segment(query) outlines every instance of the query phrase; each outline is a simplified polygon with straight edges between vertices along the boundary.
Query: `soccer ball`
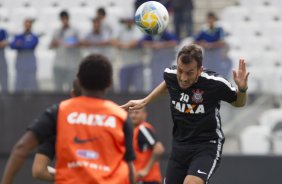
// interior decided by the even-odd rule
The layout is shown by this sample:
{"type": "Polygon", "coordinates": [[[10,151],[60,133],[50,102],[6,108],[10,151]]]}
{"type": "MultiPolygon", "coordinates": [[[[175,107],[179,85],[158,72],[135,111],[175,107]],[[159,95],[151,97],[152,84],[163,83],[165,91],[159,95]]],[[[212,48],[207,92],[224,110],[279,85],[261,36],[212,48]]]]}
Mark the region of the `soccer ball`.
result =
{"type": "Polygon", "coordinates": [[[162,33],[166,28],[168,26],[169,20],[169,15],[167,10],[161,3],[154,1],[148,1],[139,6],[135,14],[135,22],[141,31],[147,34],[153,35],[162,33]]]}

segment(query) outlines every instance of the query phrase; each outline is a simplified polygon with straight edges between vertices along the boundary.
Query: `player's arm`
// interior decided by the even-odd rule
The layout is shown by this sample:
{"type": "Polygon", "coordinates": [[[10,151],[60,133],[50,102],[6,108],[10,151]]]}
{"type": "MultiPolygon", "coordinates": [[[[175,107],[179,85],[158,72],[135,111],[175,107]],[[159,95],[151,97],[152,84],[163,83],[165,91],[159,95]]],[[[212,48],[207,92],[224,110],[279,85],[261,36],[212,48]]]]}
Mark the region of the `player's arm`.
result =
{"type": "Polygon", "coordinates": [[[132,143],[133,137],[133,129],[131,120],[128,117],[127,119],[123,126],[123,130],[125,137],[125,146],[126,150],[125,154],[124,159],[127,163],[129,168],[129,176],[130,184],[134,184],[135,182],[134,178],[135,174],[135,168],[134,170],[133,160],[135,160],[135,155],[133,147],[133,141],[132,143]]]}
{"type": "Polygon", "coordinates": [[[49,46],[50,49],[54,49],[59,47],[60,43],[61,42],[57,39],[53,38],[49,46]]]}
{"type": "Polygon", "coordinates": [[[50,49],[55,49],[59,47],[61,43],[60,44],[59,33],[58,31],[55,31],[49,46],[50,49]]]}
{"type": "Polygon", "coordinates": [[[39,179],[47,181],[54,181],[55,168],[54,170],[53,168],[48,170],[49,166],[55,155],[55,137],[52,137],[46,141],[38,147],[37,153],[35,156],[32,168],[32,173],[33,177],[39,179]],[[50,172],[50,170],[53,170],[53,172],[50,172]]]}
{"type": "Polygon", "coordinates": [[[152,154],[149,161],[148,161],[146,165],[142,170],[137,173],[137,177],[141,178],[147,176],[145,175],[149,175],[148,174],[152,168],[155,162],[159,160],[160,156],[164,153],[165,150],[164,147],[161,142],[156,142],[152,149],[152,154]]]}
{"type": "Polygon", "coordinates": [[[164,81],[158,85],[151,93],[144,98],[143,99],[135,100],[131,100],[125,104],[121,106],[123,109],[128,110],[136,110],[141,109],[151,102],[156,99],[167,91],[167,87],[165,81],[164,81]]]}
{"type": "Polygon", "coordinates": [[[11,153],[6,165],[4,172],[2,177],[1,184],[12,184],[15,177],[17,173],[24,163],[28,156],[32,151],[38,144],[39,142],[35,135],[32,131],[27,131],[14,146],[11,153]]]}
{"type": "Polygon", "coordinates": [[[49,172],[48,167],[51,162],[51,159],[47,156],[45,154],[37,153],[35,156],[32,168],[32,176],[35,178],[47,181],[54,181],[54,171],[53,173],[49,172]]]}
{"type": "Polygon", "coordinates": [[[221,48],[225,46],[226,44],[224,40],[220,40],[213,42],[209,42],[202,40],[200,41],[195,41],[195,44],[197,44],[206,49],[219,48],[221,48]]]}
{"type": "Polygon", "coordinates": [[[53,107],[48,109],[40,116],[34,122],[29,128],[27,132],[23,135],[13,148],[7,163],[5,167],[1,181],[1,184],[12,184],[13,181],[16,176],[17,172],[19,171],[27,157],[34,149],[40,142],[42,142],[52,136],[55,135],[56,129],[56,120],[55,116],[57,116],[57,106],[53,106],[53,107]]]}
{"type": "Polygon", "coordinates": [[[133,39],[131,40],[127,43],[120,42],[117,44],[115,45],[119,48],[124,49],[129,49],[136,48],[138,45],[139,41],[137,39],[133,39]]]}
{"type": "Polygon", "coordinates": [[[240,59],[239,63],[239,67],[237,71],[233,70],[233,77],[236,84],[238,88],[237,93],[237,97],[236,101],[235,101],[231,104],[236,107],[242,107],[245,105],[247,97],[248,81],[249,72],[247,72],[246,68],[246,64],[244,60],[245,59],[240,59]]]}
{"type": "Polygon", "coordinates": [[[9,44],[8,41],[0,41],[0,48],[3,49],[4,48],[9,44]]]}

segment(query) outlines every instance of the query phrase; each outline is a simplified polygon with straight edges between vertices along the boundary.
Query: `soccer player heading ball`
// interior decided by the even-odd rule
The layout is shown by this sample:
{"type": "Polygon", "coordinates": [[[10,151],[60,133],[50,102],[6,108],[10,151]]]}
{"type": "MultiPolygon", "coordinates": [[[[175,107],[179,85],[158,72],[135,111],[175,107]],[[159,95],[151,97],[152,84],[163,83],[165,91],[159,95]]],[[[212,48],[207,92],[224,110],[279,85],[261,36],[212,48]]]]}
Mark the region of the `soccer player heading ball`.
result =
{"type": "Polygon", "coordinates": [[[220,101],[226,101],[236,107],[241,107],[245,105],[247,94],[246,94],[248,86],[247,83],[249,74],[246,69],[246,64],[244,60],[240,59],[238,69],[233,71],[233,77],[238,89],[234,87],[225,79],[213,72],[204,70],[202,64],[203,54],[201,48],[196,45],[191,45],[182,47],[177,56],[177,66],[173,66],[164,70],[164,81],[152,91],[149,95],[142,99],[138,100],[132,100],[122,106],[125,109],[129,109],[133,110],[142,108],[155,99],[163,93],[168,92],[170,96],[170,106],[174,125],[173,130],[173,141],[172,150],[168,164],[164,184],[206,184],[219,165],[221,158],[222,149],[224,141],[224,135],[221,128],[221,121],[219,112],[220,106],[220,101]]]}

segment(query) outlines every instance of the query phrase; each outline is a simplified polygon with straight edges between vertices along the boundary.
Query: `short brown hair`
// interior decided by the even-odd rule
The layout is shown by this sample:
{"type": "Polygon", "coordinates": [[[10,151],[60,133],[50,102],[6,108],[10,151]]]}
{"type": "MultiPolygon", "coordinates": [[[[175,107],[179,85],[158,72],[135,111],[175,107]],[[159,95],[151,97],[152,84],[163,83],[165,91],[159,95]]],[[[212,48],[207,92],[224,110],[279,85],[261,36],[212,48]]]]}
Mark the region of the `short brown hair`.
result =
{"type": "Polygon", "coordinates": [[[179,52],[177,56],[177,63],[179,59],[182,63],[187,64],[193,61],[194,59],[197,63],[197,67],[199,68],[202,67],[203,52],[202,51],[201,47],[195,44],[193,44],[186,46],[182,47],[182,48],[179,52]]]}

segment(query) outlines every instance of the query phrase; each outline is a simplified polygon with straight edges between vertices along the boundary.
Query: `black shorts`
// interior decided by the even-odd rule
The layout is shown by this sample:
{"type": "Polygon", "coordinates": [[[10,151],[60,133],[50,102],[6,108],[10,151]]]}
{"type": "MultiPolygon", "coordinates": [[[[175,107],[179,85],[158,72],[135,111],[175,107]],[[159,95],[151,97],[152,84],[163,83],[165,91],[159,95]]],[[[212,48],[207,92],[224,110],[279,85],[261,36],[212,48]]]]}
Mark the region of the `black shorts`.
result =
{"type": "Polygon", "coordinates": [[[135,184],[160,184],[162,183],[156,182],[138,182],[135,184]]]}
{"type": "Polygon", "coordinates": [[[213,141],[207,143],[188,145],[181,145],[173,144],[171,155],[167,166],[166,175],[164,182],[164,184],[183,184],[184,180],[187,175],[191,175],[199,177],[207,183],[210,178],[217,168],[219,166],[221,158],[223,142],[213,141]]]}

